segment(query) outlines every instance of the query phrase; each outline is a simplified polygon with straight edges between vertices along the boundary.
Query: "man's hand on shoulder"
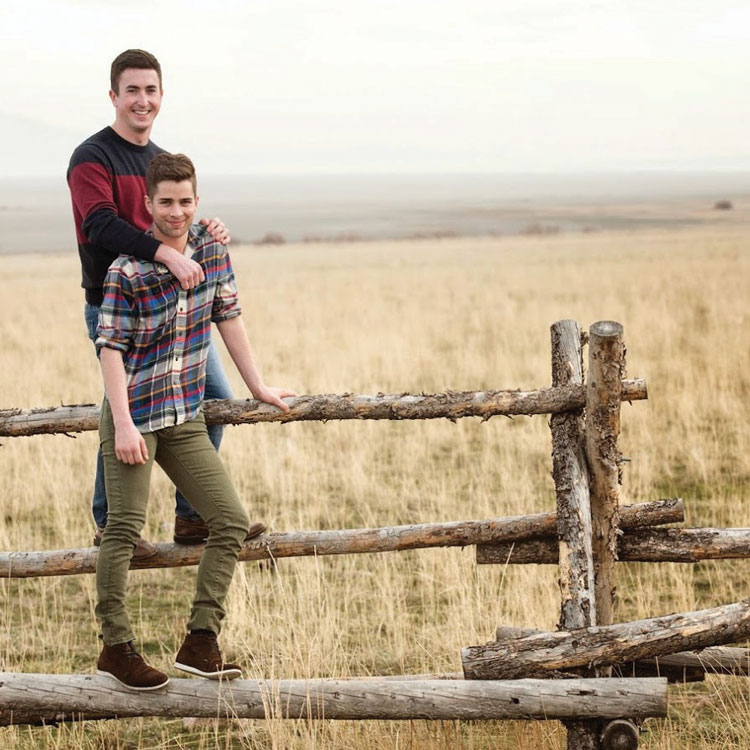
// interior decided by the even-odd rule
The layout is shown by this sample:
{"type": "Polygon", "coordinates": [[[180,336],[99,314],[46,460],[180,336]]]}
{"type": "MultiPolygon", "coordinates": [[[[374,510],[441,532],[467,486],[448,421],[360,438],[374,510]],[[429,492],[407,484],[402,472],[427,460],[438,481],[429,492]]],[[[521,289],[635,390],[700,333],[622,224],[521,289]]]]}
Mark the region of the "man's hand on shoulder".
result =
{"type": "Polygon", "coordinates": [[[182,288],[186,290],[194,288],[206,278],[203,269],[200,264],[176,250],[164,244],[161,244],[154,256],[155,260],[166,265],[170,272],[176,277],[182,288]]]}
{"type": "Polygon", "coordinates": [[[217,217],[210,219],[201,219],[200,224],[206,227],[207,230],[216,241],[224,245],[228,245],[231,240],[231,237],[228,230],[222,221],[217,217]]]}
{"type": "Polygon", "coordinates": [[[297,393],[288,389],[277,387],[271,387],[263,385],[253,390],[253,396],[257,399],[265,403],[276,406],[286,413],[290,411],[289,407],[282,399],[288,397],[297,397],[297,393]]]}

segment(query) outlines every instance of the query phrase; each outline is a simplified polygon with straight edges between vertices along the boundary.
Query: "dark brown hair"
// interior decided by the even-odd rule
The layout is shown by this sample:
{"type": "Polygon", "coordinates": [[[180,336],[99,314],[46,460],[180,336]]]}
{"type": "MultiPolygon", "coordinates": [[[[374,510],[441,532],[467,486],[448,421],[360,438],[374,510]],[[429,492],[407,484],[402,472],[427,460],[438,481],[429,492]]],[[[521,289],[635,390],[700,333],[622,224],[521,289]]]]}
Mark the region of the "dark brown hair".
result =
{"type": "Polygon", "coordinates": [[[197,182],[195,168],[191,160],[183,154],[160,153],[149,163],[145,178],[148,197],[152,199],[160,182],[167,181],[181,182],[185,180],[190,180],[195,194],[197,190],[197,182]]]}
{"type": "Polygon", "coordinates": [[[117,56],[112,63],[111,67],[110,78],[111,90],[119,95],[119,83],[121,75],[126,69],[152,69],[156,71],[158,76],[160,90],[162,87],[162,74],[160,65],[155,56],[148,52],[140,49],[128,49],[117,56]]]}

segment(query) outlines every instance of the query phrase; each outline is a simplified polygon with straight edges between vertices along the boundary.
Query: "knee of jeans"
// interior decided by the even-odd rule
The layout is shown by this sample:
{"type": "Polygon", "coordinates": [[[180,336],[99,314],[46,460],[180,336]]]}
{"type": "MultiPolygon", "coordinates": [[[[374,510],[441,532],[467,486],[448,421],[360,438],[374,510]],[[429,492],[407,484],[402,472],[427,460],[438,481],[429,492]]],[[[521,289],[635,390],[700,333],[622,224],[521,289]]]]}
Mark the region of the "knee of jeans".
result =
{"type": "Polygon", "coordinates": [[[246,513],[242,507],[239,506],[230,512],[220,514],[209,523],[209,529],[211,534],[215,534],[220,533],[243,542],[248,531],[250,522],[246,513]]]}

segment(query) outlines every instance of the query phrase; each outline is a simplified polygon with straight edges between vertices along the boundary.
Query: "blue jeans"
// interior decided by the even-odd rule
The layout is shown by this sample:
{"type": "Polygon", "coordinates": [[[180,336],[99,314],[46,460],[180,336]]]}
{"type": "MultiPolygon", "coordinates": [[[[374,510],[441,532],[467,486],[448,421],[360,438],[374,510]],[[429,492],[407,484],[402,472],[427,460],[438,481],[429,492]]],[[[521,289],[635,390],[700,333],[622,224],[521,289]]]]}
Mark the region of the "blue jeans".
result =
{"type": "MultiPolygon", "coordinates": [[[[212,341],[208,354],[206,372],[205,399],[223,399],[232,398],[232,391],[222,365],[218,351],[212,341]]],[[[97,458],[95,482],[92,503],[92,512],[97,526],[106,527],[108,506],[106,493],[102,453],[100,447],[97,458]]],[[[189,520],[198,520],[200,516],[177,489],[175,493],[176,515],[189,520]]],[[[95,341],[100,307],[85,303],[85,319],[90,340],[95,341]]],[[[207,427],[209,438],[214,447],[218,451],[224,432],[224,425],[218,424],[207,427]]]]}

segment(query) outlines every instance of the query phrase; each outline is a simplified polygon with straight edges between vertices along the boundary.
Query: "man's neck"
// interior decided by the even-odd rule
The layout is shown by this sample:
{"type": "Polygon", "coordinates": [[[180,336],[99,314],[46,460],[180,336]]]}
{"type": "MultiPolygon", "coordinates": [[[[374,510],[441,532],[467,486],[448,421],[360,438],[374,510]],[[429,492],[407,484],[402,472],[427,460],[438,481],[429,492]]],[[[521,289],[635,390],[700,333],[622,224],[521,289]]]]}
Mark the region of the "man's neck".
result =
{"type": "Polygon", "coordinates": [[[116,120],[111,127],[123,139],[137,146],[145,146],[149,143],[151,128],[149,127],[146,131],[138,132],[133,132],[132,130],[122,127],[116,120]]]}
{"type": "Polygon", "coordinates": [[[161,233],[157,227],[153,225],[152,230],[152,234],[155,239],[163,244],[176,250],[182,254],[185,254],[187,248],[189,236],[189,231],[177,238],[167,236],[161,233]]]}

